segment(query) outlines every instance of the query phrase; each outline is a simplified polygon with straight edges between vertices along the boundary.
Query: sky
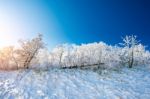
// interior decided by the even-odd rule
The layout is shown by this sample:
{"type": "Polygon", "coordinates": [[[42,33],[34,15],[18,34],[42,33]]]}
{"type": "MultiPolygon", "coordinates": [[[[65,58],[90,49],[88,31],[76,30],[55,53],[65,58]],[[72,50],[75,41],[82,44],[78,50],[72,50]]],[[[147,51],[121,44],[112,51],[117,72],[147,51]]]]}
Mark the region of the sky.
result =
{"type": "Polygon", "coordinates": [[[120,43],[123,40],[120,38],[126,35],[137,35],[138,39],[145,45],[150,46],[150,1],[148,0],[0,0],[0,46],[3,46],[16,44],[19,39],[30,39],[34,37],[39,33],[44,34],[44,41],[47,45],[48,48],[52,48],[59,44],[66,43],[73,43],[77,44],[97,42],[102,41],[112,45],[120,43]]]}

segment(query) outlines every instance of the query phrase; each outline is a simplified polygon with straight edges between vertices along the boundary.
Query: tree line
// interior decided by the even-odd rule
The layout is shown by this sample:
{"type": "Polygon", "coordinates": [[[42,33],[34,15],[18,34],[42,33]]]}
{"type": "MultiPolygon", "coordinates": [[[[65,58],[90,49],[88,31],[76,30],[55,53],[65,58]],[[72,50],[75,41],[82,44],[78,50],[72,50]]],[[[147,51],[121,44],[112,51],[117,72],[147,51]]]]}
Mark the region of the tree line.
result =
{"type": "Polygon", "coordinates": [[[149,64],[150,58],[150,53],[146,48],[145,46],[140,43],[137,39],[137,37],[133,35],[129,36],[125,36],[123,39],[123,42],[118,44],[114,46],[108,45],[107,44],[103,42],[99,42],[84,44],[79,45],[73,44],[62,44],[57,46],[51,51],[48,50],[45,46],[45,44],[42,39],[43,38],[41,34],[38,35],[38,36],[30,40],[20,40],[19,42],[20,46],[16,48],[17,47],[11,46],[5,47],[0,49],[0,69],[3,70],[21,69],[38,68],[44,68],[48,69],[53,67],[68,68],[90,68],[94,67],[105,68],[113,68],[127,66],[131,68],[134,66],[141,65],[145,65],[149,64]]]}

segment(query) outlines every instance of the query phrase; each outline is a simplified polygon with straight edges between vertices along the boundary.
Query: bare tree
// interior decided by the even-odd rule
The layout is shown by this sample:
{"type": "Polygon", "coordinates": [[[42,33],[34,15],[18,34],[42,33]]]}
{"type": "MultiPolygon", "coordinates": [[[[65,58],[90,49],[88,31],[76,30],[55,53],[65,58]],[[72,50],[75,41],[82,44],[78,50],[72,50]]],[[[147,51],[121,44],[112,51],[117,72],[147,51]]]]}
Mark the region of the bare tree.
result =
{"type": "Polygon", "coordinates": [[[139,41],[138,41],[136,36],[132,35],[131,36],[127,36],[124,38],[123,39],[123,43],[120,43],[127,48],[128,58],[128,62],[129,68],[132,68],[134,63],[134,50],[135,46],[139,44],[139,41]]]}
{"type": "Polygon", "coordinates": [[[36,56],[38,53],[40,49],[44,47],[44,44],[42,40],[42,35],[40,34],[35,38],[34,38],[31,40],[20,40],[19,42],[21,46],[21,50],[20,48],[17,52],[19,56],[21,64],[20,62],[20,64],[23,65],[24,68],[28,69],[31,62],[36,56]]]}
{"type": "Polygon", "coordinates": [[[16,61],[14,57],[14,51],[15,53],[14,48],[13,46],[7,46],[9,47],[5,47],[0,50],[0,59],[1,69],[18,69],[18,63],[16,63],[16,61]]]}
{"type": "Polygon", "coordinates": [[[60,66],[62,67],[63,66],[63,62],[62,59],[63,61],[63,57],[65,50],[65,46],[63,45],[58,45],[57,47],[53,49],[53,54],[55,57],[55,58],[60,66]]]}

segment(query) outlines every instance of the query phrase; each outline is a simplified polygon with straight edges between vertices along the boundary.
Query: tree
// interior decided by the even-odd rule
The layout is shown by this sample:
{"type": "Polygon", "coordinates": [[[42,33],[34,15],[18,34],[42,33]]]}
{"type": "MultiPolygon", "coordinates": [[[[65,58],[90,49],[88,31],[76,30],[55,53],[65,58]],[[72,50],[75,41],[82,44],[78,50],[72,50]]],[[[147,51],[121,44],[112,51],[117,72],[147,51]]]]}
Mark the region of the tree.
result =
{"type": "Polygon", "coordinates": [[[128,60],[128,64],[129,68],[132,68],[134,63],[134,52],[135,46],[139,44],[139,41],[137,40],[137,36],[132,35],[130,36],[125,36],[123,39],[123,43],[120,44],[123,45],[126,49],[127,47],[128,60]]]}
{"type": "Polygon", "coordinates": [[[7,46],[9,47],[5,47],[0,50],[0,63],[1,67],[0,65],[1,69],[18,69],[18,64],[15,59],[14,56],[15,50],[13,46],[7,46]]]}
{"type": "Polygon", "coordinates": [[[17,53],[19,57],[18,56],[20,64],[21,65],[25,68],[28,69],[30,64],[31,64],[32,61],[36,56],[41,48],[44,48],[44,44],[42,40],[42,36],[40,33],[39,35],[31,40],[21,40],[19,41],[21,48],[17,50],[17,53]]]}
{"type": "Polygon", "coordinates": [[[47,48],[43,48],[45,49],[40,50],[37,56],[35,62],[36,60],[37,62],[37,64],[39,68],[43,68],[48,70],[49,66],[52,66],[52,63],[50,63],[55,61],[50,61],[53,59],[49,56],[51,56],[47,48]],[[37,61],[37,60],[38,60],[39,61],[37,61]]]}
{"type": "Polygon", "coordinates": [[[63,45],[58,45],[57,47],[52,50],[54,51],[52,51],[55,58],[58,62],[58,66],[59,64],[62,68],[63,65],[63,60],[62,62],[63,58],[63,57],[65,50],[65,46],[63,45]]]}

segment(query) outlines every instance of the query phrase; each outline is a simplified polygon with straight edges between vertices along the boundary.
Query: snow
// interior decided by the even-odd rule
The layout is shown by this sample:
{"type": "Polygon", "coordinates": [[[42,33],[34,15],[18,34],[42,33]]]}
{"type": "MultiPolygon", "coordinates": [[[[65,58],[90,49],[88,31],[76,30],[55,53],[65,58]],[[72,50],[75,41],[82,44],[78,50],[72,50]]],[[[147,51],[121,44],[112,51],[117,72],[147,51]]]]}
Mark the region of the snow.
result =
{"type": "Polygon", "coordinates": [[[8,71],[1,71],[0,74],[0,99],[150,99],[150,68],[146,67],[142,66],[144,67],[135,67],[130,69],[128,68],[124,68],[118,71],[112,70],[107,70],[100,72],[102,73],[92,71],[90,70],[68,69],[62,70],[64,69],[52,69],[47,71],[37,70],[30,70],[8,71]]]}

